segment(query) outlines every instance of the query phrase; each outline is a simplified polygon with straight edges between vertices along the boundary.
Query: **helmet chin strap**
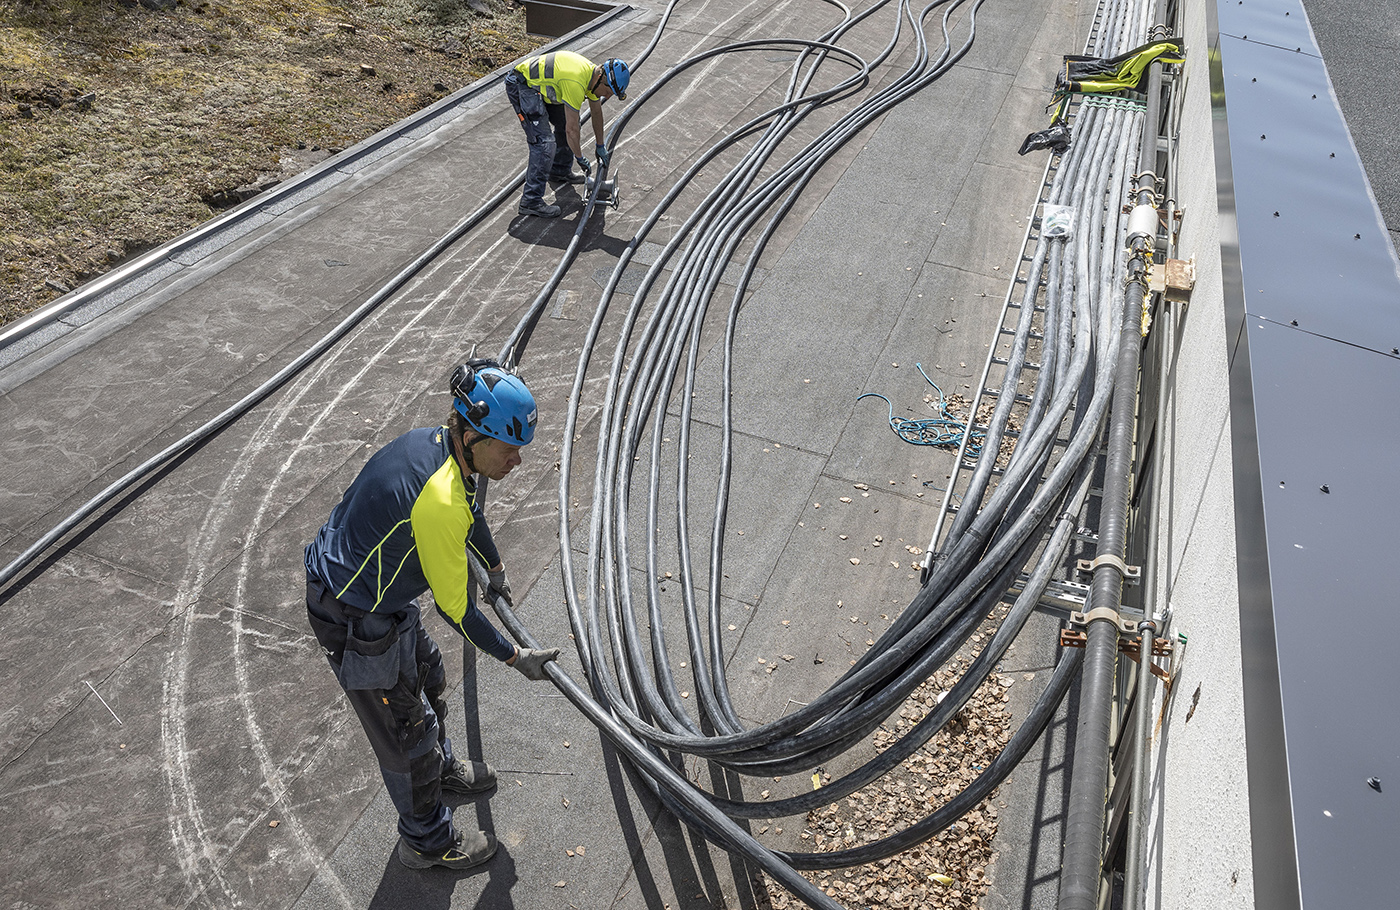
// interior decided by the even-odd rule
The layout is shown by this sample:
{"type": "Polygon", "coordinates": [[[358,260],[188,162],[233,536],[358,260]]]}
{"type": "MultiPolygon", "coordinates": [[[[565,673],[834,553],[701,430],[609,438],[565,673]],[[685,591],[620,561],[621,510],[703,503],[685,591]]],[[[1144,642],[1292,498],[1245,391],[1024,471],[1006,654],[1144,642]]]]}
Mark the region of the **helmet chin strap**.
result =
{"type": "Polygon", "coordinates": [[[478,435],[477,439],[468,445],[463,445],[460,438],[454,439],[454,448],[458,449],[461,458],[467,468],[469,473],[474,474],[478,473],[474,463],[472,452],[472,447],[486,438],[484,435],[478,435]]]}

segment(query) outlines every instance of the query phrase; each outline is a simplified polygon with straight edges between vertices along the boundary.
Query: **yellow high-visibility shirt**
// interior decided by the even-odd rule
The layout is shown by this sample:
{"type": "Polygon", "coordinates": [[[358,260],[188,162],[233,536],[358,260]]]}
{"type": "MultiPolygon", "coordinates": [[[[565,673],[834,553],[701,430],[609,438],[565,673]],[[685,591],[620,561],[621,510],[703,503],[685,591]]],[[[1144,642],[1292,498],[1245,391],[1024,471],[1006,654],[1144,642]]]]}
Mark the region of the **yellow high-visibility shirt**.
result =
{"type": "Polygon", "coordinates": [[[558,51],[527,59],[515,67],[516,71],[551,104],[566,104],[575,109],[580,109],[585,100],[594,101],[599,100],[597,95],[588,91],[594,65],[582,55],[569,51],[558,51]]]}

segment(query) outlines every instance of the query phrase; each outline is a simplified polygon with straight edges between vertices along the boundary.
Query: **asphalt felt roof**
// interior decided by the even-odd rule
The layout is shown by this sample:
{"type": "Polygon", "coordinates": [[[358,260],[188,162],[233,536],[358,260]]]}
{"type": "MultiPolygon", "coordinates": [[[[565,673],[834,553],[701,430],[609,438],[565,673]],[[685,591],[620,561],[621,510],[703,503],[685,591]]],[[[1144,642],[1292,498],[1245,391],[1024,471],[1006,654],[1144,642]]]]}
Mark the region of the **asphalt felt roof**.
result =
{"type": "MultiPolygon", "coordinates": [[[[486,660],[474,665],[433,618],[454,682],[477,691],[474,713],[448,718],[458,750],[488,756],[502,771],[498,792],[460,807],[458,820],[495,830],[504,848],[486,868],[469,876],[411,873],[393,860],[394,817],[366,742],[303,622],[301,550],[370,452],[402,431],[446,417],[445,377],[473,343],[494,351],[554,267],[580,206],[576,191],[562,190],[563,220],[519,218],[507,203],[402,288],[343,341],[246,416],[130,494],[2,593],[0,655],[12,693],[0,714],[0,800],[7,898],[37,906],[695,907],[745,899],[745,870],[679,829],[637,788],[592,727],[552,692],[486,660]]],[[[871,482],[875,501],[845,517],[852,535],[926,536],[934,505],[911,475],[934,476],[927,452],[894,442],[881,410],[853,404],[866,389],[912,400],[924,392],[914,361],[951,389],[975,379],[1040,181],[1043,158],[1015,155],[1023,135],[1039,126],[1059,55],[1080,50],[1095,4],[1069,0],[987,1],[972,51],[947,77],[886,116],[826,166],[771,244],[746,313],[754,330],[741,340],[748,407],[741,408],[732,526],[754,529],[730,556],[741,655],[790,648],[779,616],[803,617],[813,591],[866,603],[860,637],[884,627],[876,605],[909,597],[907,572],[857,573],[798,521],[809,500],[837,501],[853,482],[871,482]]],[[[254,203],[210,231],[154,254],[65,319],[0,352],[0,561],[6,561],[110,482],[250,390],[301,352],[521,169],[525,145],[497,81],[488,79],[430,116],[336,159],[286,192],[254,203]]],[[[492,490],[491,516],[527,621],[541,639],[568,644],[558,579],[555,455],[578,347],[604,276],[652,204],[713,140],[780,97],[792,53],[775,51],[712,61],[656,97],[615,153],[623,205],[601,214],[532,341],[523,371],[541,403],[541,430],[522,467],[492,490]]],[[[829,7],[713,0],[679,8],[636,86],[675,61],[727,40],[817,33],[835,20],[829,7]]],[[[661,10],[642,5],[569,43],[587,55],[633,56],[650,40],[661,10]]],[[[736,685],[745,716],[768,717],[822,681],[791,674],[736,685]]],[[[811,647],[845,648],[828,624],[797,622],[811,647]]],[[[849,39],[860,53],[874,54],[885,33],[872,25],[849,39]]]]}

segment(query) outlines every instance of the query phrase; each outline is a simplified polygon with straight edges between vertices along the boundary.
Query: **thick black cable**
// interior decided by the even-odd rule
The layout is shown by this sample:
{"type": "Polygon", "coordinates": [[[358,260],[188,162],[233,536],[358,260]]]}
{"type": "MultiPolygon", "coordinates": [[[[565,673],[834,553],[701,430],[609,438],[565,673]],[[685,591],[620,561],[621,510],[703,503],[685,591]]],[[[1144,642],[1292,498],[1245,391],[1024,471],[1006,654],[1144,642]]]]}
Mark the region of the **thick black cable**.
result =
{"type": "Polygon", "coordinates": [[[567,550],[567,547],[566,548],[567,550]]]}
{"type": "MultiPolygon", "coordinates": [[[[920,658],[945,651],[976,613],[1004,582],[1020,555],[1036,548],[1036,529],[1052,514],[1064,515],[1069,478],[1087,463],[1112,386],[1110,363],[1120,344],[1095,290],[1112,271],[1094,255],[1066,260],[1064,244],[1051,243],[1043,266],[1048,276],[1044,371],[1039,384],[1012,459],[982,511],[989,515],[966,522],[973,535],[955,541],[949,559],[875,648],[825,694],[826,703],[743,732],[697,735],[704,724],[733,729],[738,722],[726,700],[723,650],[717,647],[722,549],[711,549],[709,608],[702,624],[689,609],[686,618],[696,688],[701,692],[701,724],[690,720],[668,672],[657,594],[657,481],[669,392],[685,363],[678,465],[684,466],[700,330],[723,269],[763,210],[773,208],[769,229],[755,238],[725,327],[725,409],[736,313],[763,246],[818,166],[860,127],[843,122],[782,167],[775,177],[751,188],[761,163],[813,108],[792,104],[765,114],[767,132],[670,241],[635,294],[621,331],[598,423],[600,442],[595,471],[584,596],[578,591],[570,532],[571,468],[584,385],[604,317],[621,277],[661,209],[629,243],[608,282],[579,358],[561,458],[561,551],[570,621],[599,710],[610,710],[636,748],[667,767],[659,748],[706,757],[743,772],[844,742],[902,688],[920,658]],[[629,493],[648,421],[651,425],[646,566],[652,668],[647,667],[629,573],[629,493]],[[639,336],[633,337],[654,279],[680,248],[683,235],[690,243],[639,336]],[[1056,439],[1060,425],[1071,415],[1075,428],[1067,445],[1056,439]],[[1085,280],[1076,284],[1066,262],[1073,262],[1085,280]],[[1055,446],[1060,445],[1060,462],[1048,467],[1055,446]],[[697,643],[708,633],[708,649],[697,643]]],[[[642,773],[664,803],[703,834],[732,847],[729,835],[679,801],[674,779],[642,773]]],[[[684,471],[678,474],[678,533],[685,552],[687,481],[684,471]]],[[[1058,666],[1053,684],[1067,686],[1081,659],[1072,654],[1058,666]]],[[[722,540],[726,496],[719,495],[711,537],[722,540]]],[[[694,580],[686,558],[681,569],[686,603],[693,604],[694,580]]],[[[1040,730],[1027,722],[1012,740],[1027,747],[1040,730]]],[[[812,857],[813,869],[842,863],[843,853],[812,857]]],[[[1107,230],[1096,214],[1081,227],[1086,236],[1107,230]]],[[[716,803],[738,815],[748,814],[750,803],[716,803]]],[[[666,206],[700,169],[696,166],[667,198],[666,206]]],[[[974,788],[958,796],[969,807],[979,799],[974,788]]],[[[958,683],[960,693],[979,679],[968,673],[958,683]]],[[[612,134],[614,147],[627,124],[620,118],[612,134]]],[[[889,107],[908,96],[888,95],[889,107]]],[[[999,757],[998,771],[1015,764],[999,757]]],[[[532,322],[516,340],[528,340],[532,322]]]]}
{"type": "MultiPolygon", "coordinates": [[[[1121,602],[1123,580],[1122,559],[1126,554],[1134,440],[1137,414],[1137,384],[1141,346],[1137,341],[1157,225],[1155,186],[1159,92],[1149,95],[1148,114],[1143,117],[1133,199],[1136,210],[1149,209],[1150,228],[1128,235],[1128,277],[1121,301],[1122,333],[1135,342],[1121,346],[1115,366],[1118,379],[1111,413],[1097,553],[1117,560],[1096,564],[1086,609],[1107,611],[1088,624],[1085,674],[1076,742],[1080,742],[1071,776],[1058,906],[1064,910],[1092,908],[1098,903],[1103,862],[1103,838],[1119,634],[1116,619],[1121,602]]],[[[1145,638],[1141,661],[1150,660],[1145,638]]]]}
{"type": "Polygon", "coordinates": [[[420,254],[308,349],[246,395],[211,419],[144,461],[105,488],[61,521],[0,571],[0,586],[6,584],[35,559],[105,505],[177,457],[190,451],[210,438],[265,399],[341,339],[445,250],[476,226],[507,198],[524,180],[523,173],[509,183],[420,254]]]}
{"type": "MultiPolygon", "coordinates": [[[[715,623],[711,622],[711,628],[712,630],[715,623]]],[[[683,426],[685,426],[685,420],[682,421],[683,426]]],[[[685,587],[685,582],[683,582],[683,587],[685,587]]],[[[713,601],[713,596],[711,596],[711,601],[713,601]]],[[[678,526],[680,523],[678,521],[678,526]]],[[[752,260],[749,261],[752,262],[752,260]]],[[[616,370],[615,373],[616,376],[616,370]]]]}

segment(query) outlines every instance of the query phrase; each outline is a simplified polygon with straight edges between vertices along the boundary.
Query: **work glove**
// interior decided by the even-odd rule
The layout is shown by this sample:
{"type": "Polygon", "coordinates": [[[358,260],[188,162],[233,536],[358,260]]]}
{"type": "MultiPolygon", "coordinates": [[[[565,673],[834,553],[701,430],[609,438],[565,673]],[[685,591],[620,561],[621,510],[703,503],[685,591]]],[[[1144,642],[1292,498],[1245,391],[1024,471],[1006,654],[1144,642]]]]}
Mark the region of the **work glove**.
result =
{"type": "Polygon", "coordinates": [[[538,681],[548,679],[544,668],[545,663],[556,659],[560,653],[560,648],[540,649],[519,648],[516,657],[511,665],[522,673],[528,679],[538,681]]]}
{"type": "Polygon", "coordinates": [[[507,603],[513,607],[512,590],[506,575],[506,570],[502,567],[499,571],[488,571],[489,582],[487,591],[488,597],[493,599],[497,596],[504,598],[507,603]]]}
{"type": "Polygon", "coordinates": [[[584,157],[580,155],[574,158],[585,175],[591,176],[591,163],[584,157]]]}
{"type": "Polygon", "coordinates": [[[595,147],[595,155],[601,167],[608,167],[610,163],[610,153],[605,145],[600,144],[595,147]]]}

